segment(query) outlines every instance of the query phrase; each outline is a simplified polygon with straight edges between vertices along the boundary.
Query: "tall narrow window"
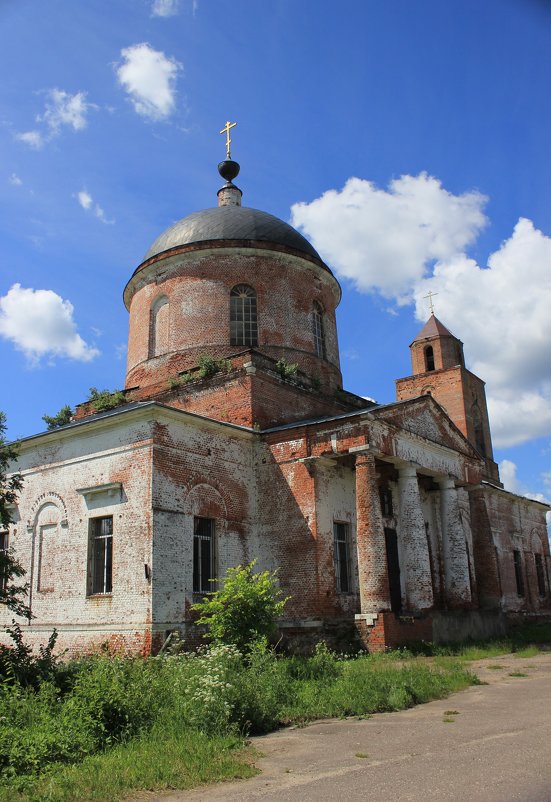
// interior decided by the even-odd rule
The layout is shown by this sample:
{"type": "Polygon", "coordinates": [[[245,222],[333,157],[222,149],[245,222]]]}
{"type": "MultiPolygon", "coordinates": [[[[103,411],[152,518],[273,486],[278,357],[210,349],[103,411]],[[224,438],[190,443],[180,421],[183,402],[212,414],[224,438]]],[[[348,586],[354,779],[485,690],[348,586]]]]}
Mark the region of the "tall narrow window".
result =
{"type": "Polygon", "coordinates": [[[99,517],[90,520],[89,560],[90,564],[89,577],[89,594],[107,594],[112,592],[113,544],[113,516],[99,517]]]}
{"type": "Polygon", "coordinates": [[[543,598],[546,596],[546,590],[545,575],[542,556],[541,554],[535,554],[534,556],[536,572],[538,588],[539,596],[543,598]]]}
{"type": "Polygon", "coordinates": [[[169,304],[168,300],[164,295],[156,299],[152,305],[150,312],[149,347],[148,354],[150,358],[166,353],[169,349],[169,304]]]}
{"type": "Polygon", "coordinates": [[[313,336],[315,351],[318,357],[325,359],[326,355],[325,340],[323,320],[323,309],[318,302],[314,302],[313,306],[312,317],[313,336]]]}
{"type": "MultiPolygon", "coordinates": [[[[9,536],[7,531],[0,531],[0,558],[2,558],[8,554],[9,542],[9,536]]],[[[4,564],[3,559],[0,559],[0,591],[4,591],[7,583],[7,564],[4,564]]]]}
{"type": "Polygon", "coordinates": [[[350,564],[349,555],[350,551],[349,536],[349,524],[340,522],[334,522],[333,526],[334,530],[334,551],[336,582],[336,588],[338,593],[349,593],[351,590],[350,575],[350,564]]]}
{"type": "Polygon", "coordinates": [[[256,346],[258,342],[257,305],[256,291],[251,287],[244,284],[236,285],[231,291],[230,296],[230,344],[235,345],[256,346]]]}
{"type": "Polygon", "coordinates": [[[478,405],[475,401],[471,409],[471,416],[474,432],[475,445],[481,456],[486,457],[486,450],[483,425],[480,410],[478,405]]]}
{"type": "Polygon", "coordinates": [[[524,581],[522,567],[522,559],[521,554],[519,550],[514,550],[513,554],[514,565],[516,584],[517,593],[520,597],[525,595],[524,581]]]}
{"type": "Polygon", "coordinates": [[[380,487],[380,497],[382,516],[389,517],[393,515],[392,493],[389,487],[380,487]]]}
{"type": "Polygon", "coordinates": [[[193,593],[207,593],[214,590],[213,584],[210,580],[214,579],[216,574],[215,569],[214,539],[215,527],[215,523],[213,519],[200,517],[194,517],[193,563],[193,593]]]}
{"type": "Polygon", "coordinates": [[[435,370],[435,364],[433,347],[428,345],[425,349],[425,354],[426,370],[427,372],[435,370]]]}

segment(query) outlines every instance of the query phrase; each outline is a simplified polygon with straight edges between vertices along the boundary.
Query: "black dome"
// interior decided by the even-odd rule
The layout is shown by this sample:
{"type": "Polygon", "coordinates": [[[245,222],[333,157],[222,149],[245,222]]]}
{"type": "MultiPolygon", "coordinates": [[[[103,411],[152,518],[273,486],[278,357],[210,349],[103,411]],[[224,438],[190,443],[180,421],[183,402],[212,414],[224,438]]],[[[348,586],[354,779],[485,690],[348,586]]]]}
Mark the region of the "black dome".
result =
{"type": "Polygon", "coordinates": [[[174,224],[157,238],[145,256],[144,261],[174,247],[213,240],[247,240],[267,242],[286,246],[309,255],[321,261],[320,256],[309,242],[292,227],[278,218],[265,212],[250,208],[233,205],[229,205],[207,209],[193,213],[174,224]]]}

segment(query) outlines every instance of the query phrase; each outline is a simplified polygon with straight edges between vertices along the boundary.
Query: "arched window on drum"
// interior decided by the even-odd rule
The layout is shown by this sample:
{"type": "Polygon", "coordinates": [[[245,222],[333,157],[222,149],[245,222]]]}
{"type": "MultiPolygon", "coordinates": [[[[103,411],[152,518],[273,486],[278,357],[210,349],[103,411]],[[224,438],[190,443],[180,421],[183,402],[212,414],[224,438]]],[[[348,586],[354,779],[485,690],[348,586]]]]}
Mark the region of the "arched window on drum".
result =
{"type": "Polygon", "coordinates": [[[230,294],[230,345],[254,346],[258,345],[257,295],[254,289],[248,285],[244,284],[240,284],[233,287],[230,294]]]}
{"type": "Polygon", "coordinates": [[[325,359],[326,357],[326,350],[324,324],[324,312],[321,304],[315,301],[313,305],[312,316],[312,329],[315,351],[318,357],[325,359]]]}

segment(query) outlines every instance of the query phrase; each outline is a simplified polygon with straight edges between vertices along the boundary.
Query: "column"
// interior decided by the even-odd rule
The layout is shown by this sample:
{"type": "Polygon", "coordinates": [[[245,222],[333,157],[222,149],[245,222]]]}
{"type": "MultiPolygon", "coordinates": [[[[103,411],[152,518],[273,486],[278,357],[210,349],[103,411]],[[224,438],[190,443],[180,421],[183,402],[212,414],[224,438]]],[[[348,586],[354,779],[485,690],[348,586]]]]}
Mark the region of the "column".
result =
{"type": "Polygon", "coordinates": [[[374,456],[369,453],[361,453],[356,455],[355,467],[356,489],[356,533],[359,582],[361,609],[361,613],[374,613],[390,609],[390,599],[386,555],[386,546],[374,456]]]}
{"type": "Polygon", "coordinates": [[[443,478],[438,480],[440,491],[442,535],[445,581],[445,599],[449,608],[463,607],[471,602],[471,594],[468,559],[465,535],[461,518],[457,489],[453,480],[448,478],[443,478]]]}
{"type": "Polygon", "coordinates": [[[416,469],[414,465],[405,465],[399,468],[399,502],[400,514],[399,529],[400,539],[404,553],[404,563],[406,602],[407,608],[412,611],[418,611],[431,608],[434,604],[430,559],[424,518],[421,506],[416,469]]]}

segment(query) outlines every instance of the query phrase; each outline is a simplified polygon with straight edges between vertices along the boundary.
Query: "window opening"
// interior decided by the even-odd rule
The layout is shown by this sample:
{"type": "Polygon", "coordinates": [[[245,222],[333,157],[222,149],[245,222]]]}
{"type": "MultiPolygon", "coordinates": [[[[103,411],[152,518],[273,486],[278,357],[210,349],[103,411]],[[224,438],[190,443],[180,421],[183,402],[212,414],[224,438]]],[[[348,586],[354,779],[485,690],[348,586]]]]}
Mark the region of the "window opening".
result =
{"type": "Polygon", "coordinates": [[[230,345],[237,345],[256,346],[258,342],[257,299],[255,290],[251,287],[244,284],[236,285],[231,291],[230,296],[230,345]]]}
{"type": "Polygon", "coordinates": [[[112,592],[113,545],[113,516],[90,519],[90,555],[91,561],[89,594],[107,594],[112,592]]]}
{"type": "Polygon", "coordinates": [[[400,568],[397,534],[396,529],[384,527],[387,564],[387,573],[388,577],[391,606],[391,611],[397,614],[401,612],[402,606],[400,568]]]}
{"type": "Polygon", "coordinates": [[[199,517],[194,517],[193,563],[193,593],[207,593],[214,590],[213,584],[210,580],[215,579],[214,542],[215,523],[214,519],[199,517]]]}
{"type": "MultiPolygon", "coordinates": [[[[0,555],[3,557],[8,555],[9,545],[9,536],[8,531],[0,531],[0,555]]],[[[0,591],[4,591],[7,584],[8,566],[3,561],[0,564],[0,591]]]]}
{"type": "Polygon", "coordinates": [[[433,347],[428,345],[425,350],[425,354],[426,370],[427,372],[435,370],[435,363],[433,347]]]}
{"type": "Polygon", "coordinates": [[[486,451],[483,426],[480,410],[477,403],[472,406],[471,415],[473,423],[475,445],[480,454],[484,457],[486,456],[486,451]]]}
{"type": "Polygon", "coordinates": [[[380,487],[380,496],[382,515],[386,517],[390,517],[393,515],[392,492],[388,487],[380,487]]]}
{"type": "Polygon", "coordinates": [[[334,553],[336,580],[336,588],[338,593],[347,593],[351,592],[349,551],[349,524],[340,522],[334,522],[333,526],[334,530],[334,553]]]}
{"type": "Polygon", "coordinates": [[[517,593],[520,597],[525,595],[524,580],[522,570],[522,561],[521,554],[519,550],[514,550],[513,553],[514,565],[516,584],[517,593]]]}
{"type": "Polygon", "coordinates": [[[325,341],[323,319],[323,309],[318,302],[314,302],[313,306],[312,319],[313,334],[315,351],[318,357],[325,359],[326,355],[325,341]]]}
{"type": "Polygon", "coordinates": [[[535,554],[534,556],[536,572],[538,588],[538,590],[540,597],[546,597],[546,589],[545,576],[542,555],[540,554],[535,554]]]}

